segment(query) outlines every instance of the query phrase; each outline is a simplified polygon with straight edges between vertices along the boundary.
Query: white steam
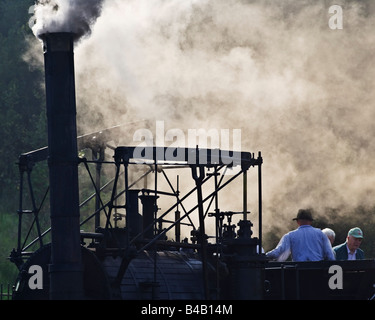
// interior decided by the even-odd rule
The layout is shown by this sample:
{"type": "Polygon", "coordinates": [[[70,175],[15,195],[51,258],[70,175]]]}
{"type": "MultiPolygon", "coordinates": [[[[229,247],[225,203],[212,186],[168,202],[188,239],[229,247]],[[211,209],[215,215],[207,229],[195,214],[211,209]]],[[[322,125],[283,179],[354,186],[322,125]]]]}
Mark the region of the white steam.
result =
{"type": "Polygon", "coordinates": [[[100,13],[102,0],[38,0],[34,8],[34,19],[35,23],[32,29],[35,35],[38,37],[42,34],[56,32],[73,32],[79,37],[90,33],[90,27],[100,13]]]}
{"type": "MultiPolygon", "coordinates": [[[[139,119],[164,120],[166,127],[186,130],[190,128],[242,129],[242,151],[261,152],[264,159],[263,171],[264,219],[265,225],[294,216],[299,208],[312,207],[322,211],[325,207],[353,207],[360,204],[370,205],[374,204],[375,159],[375,104],[375,60],[375,27],[374,6],[373,1],[251,0],[108,0],[103,2],[102,12],[92,29],[91,37],[79,44],[75,51],[76,60],[78,124],[84,133],[139,119]],[[329,29],[329,8],[333,4],[343,6],[343,30],[329,29]]],[[[228,202],[223,210],[231,210],[228,202]]],[[[256,206],[248,208],[256,214],[256,206]]],[[[257,182],[250,179],[249,184],[257,182]]]]}

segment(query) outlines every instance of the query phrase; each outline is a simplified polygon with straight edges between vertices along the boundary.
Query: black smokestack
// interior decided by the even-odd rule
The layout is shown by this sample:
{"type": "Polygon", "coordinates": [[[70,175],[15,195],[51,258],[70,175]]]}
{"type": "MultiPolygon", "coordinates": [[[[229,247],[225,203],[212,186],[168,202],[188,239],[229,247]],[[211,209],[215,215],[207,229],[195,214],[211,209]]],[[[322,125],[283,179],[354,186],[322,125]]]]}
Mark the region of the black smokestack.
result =
{"type": "Polygon", "coordinates": [[[49,173],[50,187],[50,209],[52,240],[52,252],[50,270],[50,299],[83,299],[83,288],[79,220],[78,166],[76,115],[75,83],[74,70],[74,55],[73,51],[75,34],[69,33],[47,33],[41,36],[44,43],[45,75],[48,130],[49,173]]]}

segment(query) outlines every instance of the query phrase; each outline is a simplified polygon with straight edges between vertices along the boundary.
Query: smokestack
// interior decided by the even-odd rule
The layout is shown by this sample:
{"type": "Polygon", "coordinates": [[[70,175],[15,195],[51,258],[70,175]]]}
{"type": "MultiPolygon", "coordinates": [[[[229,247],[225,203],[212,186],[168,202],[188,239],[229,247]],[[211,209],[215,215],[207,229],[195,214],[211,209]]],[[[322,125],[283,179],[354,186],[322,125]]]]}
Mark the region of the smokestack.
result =
{"type": "Polygon", "coordinates": [[[50,279],[50,298],[55,300],[76,299],[83,299],[83,275],[80,240],[79,215],[78,168],[75,87],[74,66],[74,55],[73,51],[75,34],[71,33],[61,32],[57,33],[47,33],[40,36],[44,43],[46,98],[48,129],[48,155],[50,190],[50,216],[51,220],[52,250],[51,263],[49,267],[50,279]]]}

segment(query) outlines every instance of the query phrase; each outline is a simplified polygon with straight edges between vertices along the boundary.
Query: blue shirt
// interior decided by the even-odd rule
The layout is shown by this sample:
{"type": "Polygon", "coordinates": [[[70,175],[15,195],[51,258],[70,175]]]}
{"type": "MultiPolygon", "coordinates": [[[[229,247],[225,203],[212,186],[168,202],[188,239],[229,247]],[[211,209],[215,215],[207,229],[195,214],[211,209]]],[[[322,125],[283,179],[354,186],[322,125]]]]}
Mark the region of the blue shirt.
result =
{"type": "Polygon", "coordinates": [[[273,259],[277,259],[277,261],[285,261],[292,253],[292,261],[309,261],[332,260],[336,260],[330,243],[328,237],[319,229],[306,224],[299,227],[299,228],[288,233],[283,236],[276,248],[266,253],[267,257],[273,259]]]}

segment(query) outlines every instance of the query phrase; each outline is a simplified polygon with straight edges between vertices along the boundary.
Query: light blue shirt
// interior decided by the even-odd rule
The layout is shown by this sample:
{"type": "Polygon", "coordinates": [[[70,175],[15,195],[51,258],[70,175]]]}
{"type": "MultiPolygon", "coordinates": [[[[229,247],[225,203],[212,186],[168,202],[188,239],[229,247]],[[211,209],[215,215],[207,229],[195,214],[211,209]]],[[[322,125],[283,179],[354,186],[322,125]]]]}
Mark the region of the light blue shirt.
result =
{"type": "Polygon", "coordinates": [[[307,225],[301,225],[299,228],[288,233],[283,236],[276,248],[266,253],[266,256],[272,259],[276,259],[278,261],[285,261],[291,253],[293,261],[311,261],[332,260],[336,260],[330,243],[328,238],[320,229],[307,225]]]}

